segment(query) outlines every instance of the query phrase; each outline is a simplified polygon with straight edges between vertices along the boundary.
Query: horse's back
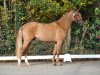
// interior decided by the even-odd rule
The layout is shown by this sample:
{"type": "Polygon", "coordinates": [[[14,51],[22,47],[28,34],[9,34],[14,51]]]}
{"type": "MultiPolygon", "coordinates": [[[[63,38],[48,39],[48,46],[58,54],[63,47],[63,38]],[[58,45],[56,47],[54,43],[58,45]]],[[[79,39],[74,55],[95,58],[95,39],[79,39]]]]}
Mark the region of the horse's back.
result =
{"type": "Polygon", "coordinates": [[[36,30],[35,37],[36,37],[43,41],[56,41],[61,38],[62,38],[61,35],[63,35],[63,30],[58,26],[56,22],[51,22],[53,23],[45,24],[39,23],[37,29],[36,30]]]}
{"type": "Polygon", "coordinates": [[[31,38],[32,39],[36,37],[37,38],[41,40],[42,41],[54,41],[62,37],[59,36],[62,35],[63,35],[63,30],[58,26],[56,22],[48,23],[49,24],[41,23],[34,22],[30,22],[26,24],[23,26],[23,33],[25,40],[27,38],[31,38]]]}

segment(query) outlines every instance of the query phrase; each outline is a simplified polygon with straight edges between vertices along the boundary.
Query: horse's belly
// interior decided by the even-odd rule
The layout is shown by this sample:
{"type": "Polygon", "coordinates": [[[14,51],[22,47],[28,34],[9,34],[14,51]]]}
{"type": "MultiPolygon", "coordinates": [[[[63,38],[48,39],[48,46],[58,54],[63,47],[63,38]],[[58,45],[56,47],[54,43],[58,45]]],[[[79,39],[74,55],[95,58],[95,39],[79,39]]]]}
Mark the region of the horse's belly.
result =
{"type": "Polygon", "coordinates": [[[52,32],[39,32],[38,35],[37,33],[35,37],[42,41],[54,41],[55,40],[55,36],[56,35],[52,34],[52,32]]]}
{"type": "Polygon", "coordinates": [[[56,30],[55,30],[54,26],[50,25],[45,25],[39,24],[36,30],[36,32],[35,37],[36,37],[42,41],[55,41],[56,30]]]}

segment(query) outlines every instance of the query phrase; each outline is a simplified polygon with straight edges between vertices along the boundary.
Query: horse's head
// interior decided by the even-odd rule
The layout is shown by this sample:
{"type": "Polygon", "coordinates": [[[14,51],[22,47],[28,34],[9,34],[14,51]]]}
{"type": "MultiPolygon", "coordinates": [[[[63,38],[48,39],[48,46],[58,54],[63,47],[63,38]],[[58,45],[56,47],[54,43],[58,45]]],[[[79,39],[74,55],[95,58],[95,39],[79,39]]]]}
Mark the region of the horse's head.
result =
{"type": "Polygon", "coordinates": [[[80,13],[79,10],[77,10],[73,12],[73,21],[74,21],[81,25],[83,24],[83,21],[80,13]]]}

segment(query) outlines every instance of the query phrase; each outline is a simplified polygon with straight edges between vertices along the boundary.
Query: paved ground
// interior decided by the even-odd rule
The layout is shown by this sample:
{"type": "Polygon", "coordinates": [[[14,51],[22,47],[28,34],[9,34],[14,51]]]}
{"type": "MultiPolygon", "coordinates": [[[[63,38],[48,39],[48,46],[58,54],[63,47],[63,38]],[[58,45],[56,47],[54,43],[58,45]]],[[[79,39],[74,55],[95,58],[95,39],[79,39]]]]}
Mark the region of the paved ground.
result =
{"type": "Polygon", "coordinates": [[[52,66],[52,63],[50,62],[31,62],[31,67],[26,67],[23,63],[23,67],[19,68],[21,67],[17,67],[17,63],[13,62],[14,63],[0,63],[0,75],[100,75],[100,61],[80,61],[82,62],[78,61],[74,61],[76,62],[68,63],[63,63],[63,66],[52,66]]]}

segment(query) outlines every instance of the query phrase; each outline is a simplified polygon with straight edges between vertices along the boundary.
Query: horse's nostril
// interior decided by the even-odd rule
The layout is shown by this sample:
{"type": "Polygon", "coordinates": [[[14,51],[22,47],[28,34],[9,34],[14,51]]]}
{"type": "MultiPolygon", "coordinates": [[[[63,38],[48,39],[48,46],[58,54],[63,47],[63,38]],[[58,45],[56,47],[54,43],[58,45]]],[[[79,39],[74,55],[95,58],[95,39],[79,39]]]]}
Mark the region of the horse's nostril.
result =
{"type": "Polygon", "coordinates": [[[83,25],[84,23],[83,19],[82,21],[81,19],[79,22],[80,25],[83,25]]]}

